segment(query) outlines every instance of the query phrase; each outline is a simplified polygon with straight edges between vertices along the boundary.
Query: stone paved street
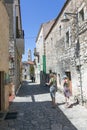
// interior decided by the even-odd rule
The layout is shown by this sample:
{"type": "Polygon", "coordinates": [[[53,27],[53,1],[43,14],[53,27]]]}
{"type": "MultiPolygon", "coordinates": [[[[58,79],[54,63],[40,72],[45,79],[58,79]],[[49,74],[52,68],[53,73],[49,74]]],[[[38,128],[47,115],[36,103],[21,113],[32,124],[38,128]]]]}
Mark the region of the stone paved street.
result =
{"type": "Polygon", "coordinates": [[[56,97],[58,104],[57,108],[55,109],[54,110],[51,106],[51,100],[49,92],[49,88],[47,87],[40,86],[34,83],[31,83],[26,81],[25,83],[24,81],[18,92],[13,102],[10,106],[9,111],[12,112],[18,112],[17,117],[18,118],[14,119],[0,120],[0,130],[87,130],[87,109],[84,107],[80,105],[75,105],[71,108],[65,108],[63,95],[58,92],[57,91],[56,97]]]}

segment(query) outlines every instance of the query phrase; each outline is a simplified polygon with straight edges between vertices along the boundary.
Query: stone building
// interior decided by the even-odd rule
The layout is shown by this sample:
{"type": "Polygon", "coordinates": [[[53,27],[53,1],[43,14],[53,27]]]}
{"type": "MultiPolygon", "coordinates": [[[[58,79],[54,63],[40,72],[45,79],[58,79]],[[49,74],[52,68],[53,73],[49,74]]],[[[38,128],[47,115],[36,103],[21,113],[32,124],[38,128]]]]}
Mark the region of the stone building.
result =
{"type": "Polygon", "coordinates": [[[86,0],[67,0],[64,5],[62,9],[58,15],[56,19],[54,24],[48,33],[45,38],[46,48],[46,60],[47,72],[51,69],[53,70],[51,71],[56,71],[57,75],[58,83],[58,87],[61,88],[64,74],[65,75],[68,76],[70,80],[70,86],[72,94],[75,98],[75,96],[81,100],[81,102],[82,102],[87,100],[87,89],[86,85],[87,75],[87,43],[86,45],[87,39],[87,4],[86,0]],[[65,14],[65,18],[64,16],[65,14]],[[65,21],[66,19],[66,23],[65,21]]]}
{"type": "Polygon", "coordinates": [[[15,95],[16,91],[19,86],[22,79],[22,68],[21,64],[22,60],[22,55],[24,52],[24,31],[22,29],[21,11],[20,4],[20,0],[4,0],[6,7],[9,17],[10,27],[9,26],[10,30],[9,43],[9,78],[11,83],[10,90],[10,95],[15,95]]]}
{"type": "MultiPolygon", "coordinates": [[[[22,62],[22,79],[23,81],[27,80],[31,80],[31,74],[30,69],[31,65],[34,66],[34,62],[32,61],[26,61],[22,62]]],[[[34,76],[34,73],[33,74],[34,76]]]]}
{"type": "Polygon", "coordinates": [[[9,104],[8,103],[8,94],[9,90],[8,85],[8,81],[9,65],[9,19],[5,4],[4,3],[2,0],[0,2],[0,111],[6,110],[7,109],[9,104]]]}
{"type": "Polygon", "coordinates": [[[49,21],[45,23],[41,24],[38,34],[36,40],[36,48],[34,52],[35,60],[35,64],[36,62],[35,67],[35,72],[36,82],[39,83],[44,84],[45,79],[46,75],[46,56],[45,52],[46,54],[45,45],[45,37],[49,31],[53,24],[55,20],[50,20],[52,21],[49,21]]]}

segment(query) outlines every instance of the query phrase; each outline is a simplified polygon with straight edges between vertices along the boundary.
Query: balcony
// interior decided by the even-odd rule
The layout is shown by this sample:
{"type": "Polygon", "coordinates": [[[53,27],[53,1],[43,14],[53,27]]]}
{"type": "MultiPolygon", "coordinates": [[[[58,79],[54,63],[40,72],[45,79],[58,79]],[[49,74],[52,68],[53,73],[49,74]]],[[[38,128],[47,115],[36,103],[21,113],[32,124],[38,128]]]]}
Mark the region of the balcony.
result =
{"type": "Polygon", "coordinates": [[[34,56],[40,57],[39,56],[39,52],[36,51],[36,48],[34,48],[34,56]]]}
{"type": "Polygon", "coordinates": [[[24,31],[22,30],[17,30],[16,35],[16,44],[18,51],[20,55],[24,54],[24,31]]]}

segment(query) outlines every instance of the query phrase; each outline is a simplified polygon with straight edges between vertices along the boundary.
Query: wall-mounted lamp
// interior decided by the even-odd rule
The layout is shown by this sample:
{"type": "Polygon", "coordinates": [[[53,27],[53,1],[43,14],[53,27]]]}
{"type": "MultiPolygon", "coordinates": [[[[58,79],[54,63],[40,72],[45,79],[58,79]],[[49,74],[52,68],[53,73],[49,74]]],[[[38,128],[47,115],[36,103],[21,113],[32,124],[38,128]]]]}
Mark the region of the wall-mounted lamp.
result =
{"type": "Polygon", "coordinates": [[[64,14],[64,18],[60,21],[63,22],[68,22],[70,20],[67,16],[65,12],[64,14]]]}
{"type": "Polygon", "coordinates": [[[67,22],[71,20],[68,18],[68,16],[72,16],[72,17],[76,18],[76,19],[78,23],[78,13],[69,13],[65,12],[64,14],[64,18],[60,21],[63,22],[67,22]]]}

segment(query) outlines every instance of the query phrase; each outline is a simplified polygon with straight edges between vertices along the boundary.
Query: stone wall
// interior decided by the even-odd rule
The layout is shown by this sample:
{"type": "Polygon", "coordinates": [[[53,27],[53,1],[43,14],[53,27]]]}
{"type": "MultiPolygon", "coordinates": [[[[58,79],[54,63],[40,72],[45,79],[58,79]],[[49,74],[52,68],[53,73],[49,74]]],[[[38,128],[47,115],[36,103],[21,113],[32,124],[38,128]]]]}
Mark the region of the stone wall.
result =
{"type": "Polygon", "coordinates": [[[1,104],[1,110],[6,110],[8,108],[9,102],[8,96],[9,90],[9,89],[8,85],[4,85],[6,84],[5,79],[6,81],[6,72],[8,75],[9,67],[9,17],[5,6],[3,2],[1,0],[0,3],[0,75],[1,73],[0,79],[1,77],[0,81],[1,80],[0,84],[1,90],[1,94],[0,101],[1,99],[0,104],[1,102],[0,106],[1,104]]]}
{"type": "Polygon", "coordinates": [[[81,86],[83,90],[83,97],[86,97],[87,94],[85,94],[86,88],[87,66],[87,45],[86,46],[87,38],[87,28],[86,30],[87,24],[87,3],[84,1],[86,0],[73,0],[68,2],[67,3],[67,4],[63,9],[60,15],[60,17],[58,17],[54,27],[53,26],[52,30],[46,40],[46,54],[47,72],[49,69],[56,70],[58,77],[58,86],[60,86],[62,88],[63,75],[65,74],[70,75],[71,87],[72,94],[73,96],[80,95],[81,98],[81,86]],[[64,12],[74,13],[75,14],[78,12],[78,24],[76,20],[76,15],[68,15],[67,16],[70,20],[71,21],[64,23],[60,20],[64,18],[64,12]],[[79,21],[80,14],[79,13],[81,10],[82,8],[84,11],[84,21],[79,21]],[[69,44],[67,47],[66,40],[66,34],[68,30],[69,32],[69,44]],[[80,43],[80,55],[78,58],[79,47],[79,46],[80,43]],[[79,45],[78,43],[77,40],[78,33],[79,35],[79,45]],[[61,80],[60,84],[59,81],[59,80],[61,80]],[[57,61],[57,62],[54,61],[58,60],[57,61]],[[80,64],[79,62],[80,59],[80,64]],[[79,70],[80,67],[80,72],[79,70]],[[59,76],[60,74],[60,78],[59,76]],[[82,82],[82,86],[81,84],[82,82]]]}
{"type": "Polygon", "coordinates": [[[3,71],[8,72],[9,66],[9,20],[8,15],[6,11],[6,9],[1,0],[0,3],[0,71],[3,71]]]}

